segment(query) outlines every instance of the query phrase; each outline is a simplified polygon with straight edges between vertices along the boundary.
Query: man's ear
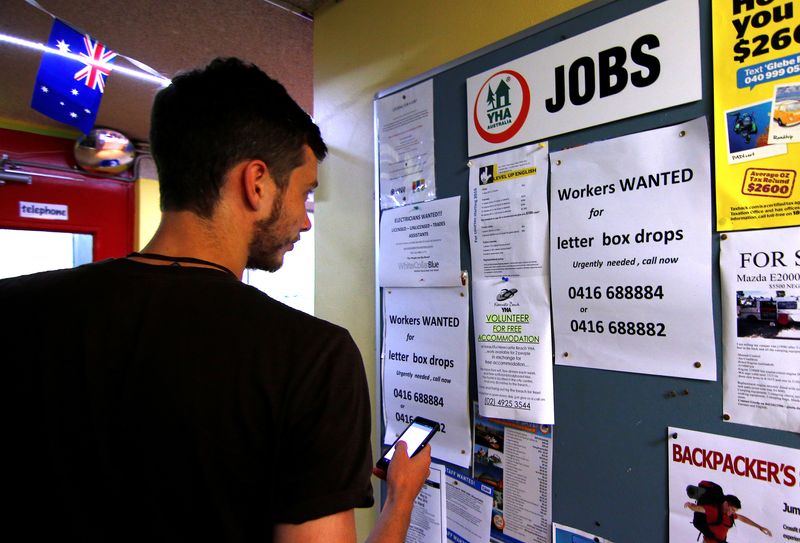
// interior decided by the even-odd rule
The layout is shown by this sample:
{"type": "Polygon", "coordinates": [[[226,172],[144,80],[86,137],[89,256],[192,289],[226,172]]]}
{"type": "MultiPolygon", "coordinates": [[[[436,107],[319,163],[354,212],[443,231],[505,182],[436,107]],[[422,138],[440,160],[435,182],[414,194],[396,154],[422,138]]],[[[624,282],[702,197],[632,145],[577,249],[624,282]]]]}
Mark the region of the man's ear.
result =
{"type": "Polygon", "coordinates": [[[261,160],[252,160],[243,164],[241,172],[241,179],[245,203],[254,211],[262,209],[266,206],[271,209],[277,188],[266,164],[261,160]]]}

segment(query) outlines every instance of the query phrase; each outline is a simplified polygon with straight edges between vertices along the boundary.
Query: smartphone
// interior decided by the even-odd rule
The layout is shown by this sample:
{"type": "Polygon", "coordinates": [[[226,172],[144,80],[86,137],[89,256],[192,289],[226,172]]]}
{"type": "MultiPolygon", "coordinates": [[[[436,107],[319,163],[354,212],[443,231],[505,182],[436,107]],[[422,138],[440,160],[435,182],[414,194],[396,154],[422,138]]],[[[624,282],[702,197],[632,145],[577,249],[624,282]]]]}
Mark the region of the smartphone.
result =
{"type": "Polygon", "coordinates": [[[433,436],[440,428],[440,423],[420,417],[416,417],[409,425],[392,445],[390,449],[376,462],[376,467],[381,470],[386,471],[389,463],[394,454],[396,443],[401,440],[406,443],[409,456],[413,456],[419,452],[430,440],[433,436]]]}

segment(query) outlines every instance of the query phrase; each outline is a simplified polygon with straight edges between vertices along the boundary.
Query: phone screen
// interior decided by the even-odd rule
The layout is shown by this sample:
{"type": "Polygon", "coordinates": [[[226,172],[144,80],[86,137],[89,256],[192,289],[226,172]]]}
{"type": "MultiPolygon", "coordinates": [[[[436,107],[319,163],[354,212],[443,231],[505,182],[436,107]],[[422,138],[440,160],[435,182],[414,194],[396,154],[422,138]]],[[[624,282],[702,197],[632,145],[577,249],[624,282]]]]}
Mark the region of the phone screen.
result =
{"type": "MultiPolygon", "coordinates": [[[[433,428],[415,421],[410,425],[398,440],[406,442],[409,456],[413,455],[431,432],[435,430],[433,428]]],[[[384,456],[387,461],[392,459],[395,450],[394,444],[384,456]]]]}

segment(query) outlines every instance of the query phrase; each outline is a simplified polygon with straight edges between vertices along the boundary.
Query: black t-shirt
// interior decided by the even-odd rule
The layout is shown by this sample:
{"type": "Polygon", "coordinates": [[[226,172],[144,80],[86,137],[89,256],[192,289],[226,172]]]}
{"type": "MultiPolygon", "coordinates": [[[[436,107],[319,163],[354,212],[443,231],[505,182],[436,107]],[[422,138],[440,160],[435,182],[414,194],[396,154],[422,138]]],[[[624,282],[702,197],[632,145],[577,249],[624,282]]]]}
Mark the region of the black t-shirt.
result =
{"type": "Polygon", "coordinates": [[[288,307],[215,269],[149,265],[128,260],[112,260],[77,268],[0,281],[0,346],[9,402],[6,412],[4,447],[12,456],[4,462],[4,492],[14,503],[6,516],[29,533],[28,541],[54,536],[62,541],[188,541],[192,540],[269,541],[273,524],[301,522],[372,503],[369,398],[361,356],[347,330],[288,307]]]}

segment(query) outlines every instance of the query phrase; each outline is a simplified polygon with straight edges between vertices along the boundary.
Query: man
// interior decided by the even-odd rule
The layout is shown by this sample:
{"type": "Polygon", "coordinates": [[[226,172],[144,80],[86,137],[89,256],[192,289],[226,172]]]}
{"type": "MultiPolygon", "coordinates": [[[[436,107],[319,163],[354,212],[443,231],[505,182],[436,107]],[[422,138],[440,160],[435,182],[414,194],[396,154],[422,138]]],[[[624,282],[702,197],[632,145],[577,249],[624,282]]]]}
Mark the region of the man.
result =
{"type": "Polygon", "coordinates": [[[737,512],[741,507],[741,503],[737,496],[733,495],[726,495],[720,505],[712,505],[708,504],[700,505],[687,502],[683,506],[694,512],[705,514],[708,526],[709,533],[704,535],[703,543],[724,543],[727,539],[727,533],[734,525],[734,521],[737,520],[756,528],[766,535],[772,537],[771,531],[765,527],[761,526],[747,517],[737,512]]]}
{"type": "MultiPolygon", "coordinates": [[[[317,163],[327,152],[318,129],[281,86],[257,68],[234,59],[217,59],[204,69],[179,76],[156,96],[152,113],[151,148],[160,173],[162,218],[157,234],[141,253],[77,268],[0,281],[0,306],[10,323],[1,330],[11,409],[5,442],[12,455],[5,462],[11,508],[7,515],[26,540],[133,541],[356,541],[353,508],[372,506],[369,399],[362,361],[353,340],[344,329],[282,305],[239,281],[245,266],[275,271],[310,223],[304,206],[308,195],[317,185],[317,163]]],[[[404,541],[413,501],[428,473],[430,448],[410,459],[402,445],[387,471],[388,497],[370,541],[404,541]]]]}

